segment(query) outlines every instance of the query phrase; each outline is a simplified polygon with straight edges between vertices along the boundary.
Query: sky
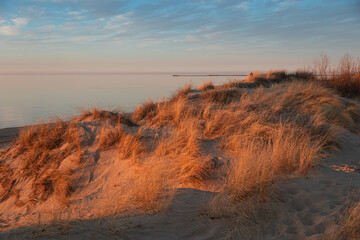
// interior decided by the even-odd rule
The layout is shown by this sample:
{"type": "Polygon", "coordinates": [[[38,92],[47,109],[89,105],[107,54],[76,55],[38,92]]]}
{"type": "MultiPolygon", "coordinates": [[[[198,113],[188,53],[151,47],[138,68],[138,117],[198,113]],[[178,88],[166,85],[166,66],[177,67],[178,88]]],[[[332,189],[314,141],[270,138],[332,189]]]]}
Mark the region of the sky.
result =
{"type": "Polygon", "coordinates": [[[0,0],[0,73],[102,73],[125,72],[195,72],[212,73],[221,72],[228,73],[258,70],[279,69],[295,70],[311,63],[312,59],[322,52],[326,53],[334,62],[347,52],[355,57],[360,56],[360,0],[255,0],[251,1],[233,0],[146,0],[100,0],[0,0]]]}

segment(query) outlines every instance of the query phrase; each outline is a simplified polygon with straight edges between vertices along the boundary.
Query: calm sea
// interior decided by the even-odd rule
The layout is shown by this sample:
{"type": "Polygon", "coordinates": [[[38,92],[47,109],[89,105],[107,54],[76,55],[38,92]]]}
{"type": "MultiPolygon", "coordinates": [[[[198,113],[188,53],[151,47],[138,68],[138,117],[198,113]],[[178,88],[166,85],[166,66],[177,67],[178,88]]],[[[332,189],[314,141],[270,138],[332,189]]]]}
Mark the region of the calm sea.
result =
{"type": "Polygon", "coordinates": [[[91,108],[95,106],[111,110],[117,110],[132,111],[136,105],[150,98],[156,100],[161,98],[168,97],[179,88],[188,83],[192,83],[194,87],[198,86],[205,81],[210,80],[215,84],[219,84],[235,77],[218,76],[214,77],[205,76],[199,77],[174,77],[170,74],[92,74],[90,75],[78,74],[76,75],[0,75],[0,128],[3,128],[28,125],[41,121],[48,121],[55,117],[58,117],[66,119],[73,115],[77,115],[83,108],[91,108]]]}

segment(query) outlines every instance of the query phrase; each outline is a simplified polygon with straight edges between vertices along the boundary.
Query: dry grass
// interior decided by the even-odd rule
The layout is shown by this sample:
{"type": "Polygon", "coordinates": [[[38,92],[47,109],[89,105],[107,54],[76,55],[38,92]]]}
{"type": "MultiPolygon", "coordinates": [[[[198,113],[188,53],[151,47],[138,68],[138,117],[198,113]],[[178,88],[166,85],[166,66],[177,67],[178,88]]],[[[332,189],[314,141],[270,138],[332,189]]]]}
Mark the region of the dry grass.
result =
{"type": "Polygon", "coordinates": [[[152,117],[156,114],[157,104],[156,104],[150,99],[147,100],[147,101],[140,105],[136,107],[133,114],[132,119],[137,122],[147,118],[151,118],[152,117]]]}
{"type": "Polygon", "coordinates": [[[342,95],[348,97],[353,97],[360,96],[360,60],[358,57],[357,62],[350,54],[346,54],[342,57],[337,65],[333,66],[330,65],[330,59],[325,53],[321,53],[319,57],[314,59],[313,65],[310,70],[319,77],[318,78],[322,81],[324,85],[335,89],[342,95]]]}
{"type": "Polygon", "coordinates": [[[271,70],[264,74],[260,72],[255,72],[251,73],[243,80],[231,80],[226,83],[222,85],[222,88],[228,89],[229,88],[256,88],[261,86],[265,87],[269,87],[273,84],[278,83],[290,81],[293,81],[295,77],[296,79],[300,80],[300,78],[309,77],[308,75],[302,74],[288,74],[283,70],[273,71],[271,70]]]}
{"type": "Polygon", "coordinates": [[[122,128],[120,124],[119,124],[115,127],[109,125],[102,127],[99,136],[99,147],[101,150],[105,150],[108,149],[114,145],[118,143],[119,143],[126,133],[125,132],[122,128]]]}
{"type": "Polygon", "coordinates": [[[360,237],[360,203],[356,203],[345,209],[345,210],[341,215],[337,222],[337,224],[331,232],[326,237],[331,240],[338,240],[359,239],[360,237]]]}
{"type": "Polygon", "coordinates": [[[168,165],[160,159],[155,158],[155,159],[140,167],[139,172],[135,179],[135,188],[131,190],[130,197],[130,202],[138,208],[142,209],[146,211],[155,212],[163,211],[168,208],[169,205],[174,196],[174,192],[176,184],[172,171],[168,168],[170,165],[168,161],[168,165]]]}
{"type": "Polygon", "coordinates": [[[33,182],[32,188],[32,192],[30,198],[30,202],[36,203],[40,201],[44,202],[54,193],[59,202],[64,205],[68,205],[69,201],[69,197],[73,191],[71,179],[71,171],[69,170],[65,172],[61,172],[57,170],[53,170],[50,172],[42,175],[40,178],[33,182]]]}
{"type": "Polygon", "coordinates": [[[198,90],[203,91],[211,90],[215,88],[212,82],[211,81],[207,81],[203,83],[201,83],[203,84],[198,87],[198,90]]]}
{"type": "MultiPolygon", "coordinates": [[[[295,172],[299,174],[303,174],[314,166],[318,159],[322,157],[326,148],[338,143],[338,132],[341,127],[353,129],[357,111],[352,112],[340,101],[335,92],[322,86],[318,83],[307,81],[291,81],[271,86],[269,89],[259,88],[252,92],[240,94],[237,101],[231,101],[233,96],[226,95],[225,100],[213,100],[197,104],[185,98],[179,98],[176,102],[164,103],[157,111],[157,115],[149,121],[152,125],[160,127],[171,126],[179,133],[172,135],[160,142],[156,150],[157,156],[177,156],[172,159],[181,159],[181,154],[190,154],[202,151],[196,147],[202,139],[218,139],[222,144],[222,149],[230,152],[233,157],[228,169],[225,173],[224,194],[229,195],[231,199],[259,197],[265,199],[274,183],[276,183],[281,175],[295,172]],[[184,130],[198,133],[184,137],[184,130]]],[[[202,173],[209,171],[201,164],[194,168],[197,175],[203,176],[202,173]]],[[[196,166],[199,162],[196,157],[194,162],[189,161],[191,166],[196,166]]],[[[205,99],[209,98],[214,91],[207,91],[205,99]]],[[[187,159],[194,160],[188,156],[187,159]]]]}
{"type": "Polygon", "coordinates": [[[141,132],[139,131],[136,135],[128,134],[124,134],[121,138],[117,145],[117,148],[122,157],[122,158],[129,159],[129,158],[135,161],[136,162],[138,162],[139,157],[141,156],[149,150],[145,147],[145,146],[141,136],[141,132]]]}
{"type": "Polygon", "coordinates": [[[123,124],[129,126],[137,126],[136,124],[132,122],[130,118],[124,113],[120,112],[116,112],[103,110],[100,110],[94,107],[92,110],[84,110],[81,115],[73,120],[73,121],[77,122],[80,121],[96,121],[107,120],[112,122],[116,124],[117,123],[123,124]]]}
{"type": "Polygon", "coordinates": [[[275,71],[272,70],[268,71],[266,75],[266,79],[272,80],[275,79],[283,79],[287,78],[287,74],[285,70],[279,70],[275,71]]]}
{"type": "Polygon", "coordinates": [[[118,150],[120,154],[122,159],[131,159],[135,160],[144,153],[147,152],[147,148],[146,148],[142,139],[141,132],[140,130],[136,135],[127,132],[122,128],[120,124],[114,127],[110,123],[101,128],[99,136],[99,149],[104,150],[114,147],[118,150]]]}
{"type": "Polygon", "coordinates": [[[0,197],[0,203],[4,201],[13,194],[13,188],[16,180],[14,178],[14,173],[12,169],[8,165],[3,163],[4,162],[0,162],[0,184],[1,188],[0,197]]]}
{"type": "Polygon", "coordinates": [[[182,88],[180,89],[170,97],[169,101],[172,102],[174,102],[180,99],[182,99],[187,98],[189,94],[192,90],[192,86],[191,84],[187,84],[182,88]]]}
{"type": "MultiPolygon", "coordinates": [[[[135,124],[124,114],[95,109],[87,112],[70,123],[60,121],[50,124],[34,126],[22,132],[14,146],[15,152],[13,158],[22,159],[22,176],[33,180],[30,202],[47,201],[53,194],[61,203],[66,204],[72,191],[71,171],[59,171],[59,166],[64,159],[72,154],[81,153],[81,147],[77,121],[97,121],[97,132],[101,128],[97,137],[99,150],[106,150],[113,148],[120,154],[120,158],[132,160],[137,164],[130,165],[136,169],[131,179],[134,187],[123,193],[129,197],[125,203],[147,211],[159,211],[167,206],[174,195],[174,189],[182,187],[194,187],[208,190],[211,181],[217,182],[221,198],[227,198],[231,206],[242,206],[244,202],[257,199],[264,203],[271,195],[274,184],[289,174],[306,174],[328,150],[339,142],[338,134],[341,129],[357,130],[360,108],[355,104],[351,104],[341,101],[335,91],[313,81],[296,81],[300,79],[308,80],[311,76],[304,73],[291,75],[281,71],[271,72],[265,74],[255,73],[244,82],[235,82],[231,87],[253,86],[257,88],[247,92],[236,89],[209,90],[200,94],[198,98],[189,98],[190,84],[180,90],[167,101],[155,103],[150,100],[137,108],[132,117],[142,128],[135,128],[135,124]],[[225,155],[224,166],[217,168],[212,167],[212,153],[218,152],[225,155]],[[215,146],[211,153],[205,151],[204,145],[205,141],[213,141],[215,146]],[[156,131],[157,136],[147,137],[143,136],[143,129],[156,131]]],[[[0,163],[2,194],[3,200],[17,193],[11,168],[2,161],[0,163]]],[[[23,198],[20,194],[17,198],[20,206],[23,198]]]]}
{"type": "Polygon", "coordinates": [[[194,120],[189,119],[182,122],[178,129],[168,136],[160,140],[155,150],[155,156],[158,158],[163,158],[170,163],[169,167],[178,180],[180,184],[192,182],[190,183],[197,185],[208,177],[209,158],[203,154],[200,145],[200,133],[198,123],[194,120]]]}
{"type": "MultiPolygon", "coordinates": [[[[9,173],[13,171],[9,168],[1,171],[4,175],[4,179],[11,183],[17,178],[27,178],[33,181],[31,193],[25,203],[21,204],[18,196],[17,198],[18,205],[22,205],[28,203],[35,203],[47,200],[50,195],[55,194],[59,201],[63,204],[67,204],[67,199],[71,192],[71,175],[70,171],[65,172],[61,172],[57,170],[64,159],[72,154],[77,155],[77,165],[81,160],[81,152],[80,139],[77,125],[58,120],[52,123],[36,125],[23,129],[20,133],[19,137],[14,144],[11,158],[21,160],[20,171],[11,175],[3,173],[9,173]]],[[[7,185],[8,193],[19,195],[19,191],[15,189],[16,185],[8,187],[7,185]],[[9,192],[13,187],[14,191],[9,192]]]]}
{"type": "Polygon", "coordinates": [[[214,103],[223,104],[227,104],[236,99],[239,99],[241,95],[241,92],[234,90],[211,90],[213,91],[208,91],[200,95],[203,100],[206,100],[214,103]]]}
{"type": "Polygon", "coordinates": [[[254,88],[258,87],[258,84],[253,83],[249,82],[246,82],[243,80],[232,79],[234,80],[229,80],[229,81],[220,86],[220,88],[226,89],[237,88],[254,88]]]}
{"type": "Polygon", "coordinates": [[[285,124],[278,128],[270,130],[269,140],[264,142],[257,136],[252,136],[246,133],[231,136],[225,139],[224,147],[230,149],[235,157],[229,167],[224,188],[224,193],[229,195],[230,199],[233,201],[246,198],[253,197],[254,194],[264,200],[268,197],[270,188],[278,179],[283,174],[294,172],[302,174],[311,169],[322,156],[322,148],[324,144],[324,140],[319,139],[313,140],[310,133],[302,131],[291,125],[285,124]]]}

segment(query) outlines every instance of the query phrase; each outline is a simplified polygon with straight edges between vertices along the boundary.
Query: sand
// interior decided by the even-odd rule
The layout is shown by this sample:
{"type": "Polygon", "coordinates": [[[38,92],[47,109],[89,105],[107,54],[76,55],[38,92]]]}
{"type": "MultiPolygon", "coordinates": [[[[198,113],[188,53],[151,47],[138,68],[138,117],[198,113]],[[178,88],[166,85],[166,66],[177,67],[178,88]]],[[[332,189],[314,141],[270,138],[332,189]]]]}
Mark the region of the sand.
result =
{"type": "MultiPolygon", "coordinates": [[[[277,195],[276,206],[268,217],[256,226],[249,226],[235,222],[231,218],[215,216],[211,217],[207,214],[209,203],[216,193],[189,188],[177,189],[177,195],[167,211],[150,215],[137,215],[127,216],[121,215],[109,217],[91,219],[90,209],[94,208],[99,202],[90,200],[101,196],[103,202],[109,201],[114,196],[114,192],[107,198],[106,194],[98,194],[99,189],[106,190],[111,189],[108,179],[115,181],[118,174],[114,169],[125,169],[111,160],[111,152],[97,160],[93,160],[87,164],[83,180],[88,186],[74,194],[73,199],[89,199],[84,202],[61,213],[52,213],[52,223],[45,224],[46,212],[39,214],[41,207],[32,211],[21,209],[9,214],[3,203],[0,209],[0,227],[4,229],[0,233],[1,239],[115,239],[322,239],[326,238],[326,233],[332,230],[339,215],[352,201],[359,201],[357,193],[360,186],[360,136],[350,132],[345,132],[343,142],[339,150],[334,152],[332,156],[322,160],[307,176],[295,176],[277,185],[276,191],[277,195]],[[12,225],[24,225],[29,219],[36,220],[39,224],[11,229],[12,225]],[[74,216],[82,215],[83,221],[71,220],[74,216]]],[[[16,132],[18,130],[6,130],[2,135],[16,132]]]]}
{"type": "MultiPolygon", "coordinates": [[[[139,171],[144,170],[128,159],[123,159],[115,149],[99,150],[99,135],[104,123],[97,121],[84,120],[76,122],[80,132],[82,157],[81,163],[77,163],[76,154],[69,155],[61,163],[59,170],[72,169],[75,189],[71,195],[69,206],[62,206],[53,195],[44,202],[39,201],[34,205],[15,206],[14,195],[0,203],[0,239],[202,239],[328,239],[330,234],[335,231],[339,217],[351,204],[360,202],[360,136],[342,128],[342,140],[337,149],[330,152],[328,156],[321,160],[305,175],[294,174],[283,178],[274,186],[274,190],[267,201],[239,207],[239,216],[247,216],[242,218],[229,214],[228,208],[218,197],[218,189],[214,184],[214,189],[189,188],[185,185],[176,189],[174,198],[167,208],[155,213],[137,210],[124,195],[130,189],[138,187],[135,182],[139,171]],[[214,212],[213,205],[216,200],[218,212],[214,212]],[[124,206],[133,206],[128,209],[123,209],[124,206]]],[[[221,168],[226,162],[226,154],[219,152],[219,143],[211,139],[206,139],[201,144],[206,155],[217,156],[211,159],[214,168],[221,168]]],[[[0,129],[0,150],[10,145],[19,132],[20,128],[0,129]]],[[[162,129],[148,128],[141,135],[147,139],[152,139],[169,134],[169,128],[162,129]]],[[[24,192],[19,200],[24,200],[34,180],[22,179],[15,186],[24,192]]],[[[6,162],[16,170],[22,156],[18,156],[6,162]]],[[[139,126],[124,126],[125,132],[135,134],[139,130],[139,126]]],[[[189,98],[197,98],[199,93],[195,91],[189,98]]],[[[146,165],[148,159],[144,159],[144,166],[155,167],[154,165],[146,165]]],[[[12,149],[6,154],[11,154],[12,149]]]]}

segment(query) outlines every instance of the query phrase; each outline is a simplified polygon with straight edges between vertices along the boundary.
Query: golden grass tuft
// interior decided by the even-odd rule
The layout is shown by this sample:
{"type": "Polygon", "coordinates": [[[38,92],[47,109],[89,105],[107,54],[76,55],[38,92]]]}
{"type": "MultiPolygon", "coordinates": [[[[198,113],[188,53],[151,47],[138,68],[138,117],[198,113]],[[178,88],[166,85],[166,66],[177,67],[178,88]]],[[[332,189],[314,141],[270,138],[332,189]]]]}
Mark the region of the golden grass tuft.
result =
{"type": "MultiPolygon", "coordinates": [[[[81,160],[81,143],[77,125],[72,123],[68,123],[61,120],[58,120],[52,123],[35,125],[21,130],[19,137],[15,142],[13,148],[13,153],[12,158],[21,160],[20,171],[12,175],[8,174],[4,176],[11,184],[17,178],[22,177],[27,178],[33,181],[31,189],[31,193],[28,197],[27,202],[36,203],[40,201],[44,201],[54,193],[59,201],[63,204],[67,204],[67,200],[71,192],[71,172],[61,173],[57,170],[64,159],[72,154],[77,155],[77,165],[81,160]]],[[[7,187],[9,194],[16,194],[19,196],[20,192],[15,189],[10,191],[17,186],[7,187]]],[[[8,166],[8,170],[1,169],[2,174],[13,171],[8,166]]]]}
{"type": "Polygon", "coordinates": [[[140,156],[146,152],[147,152],[147,148],[145,146],[141,134],[140,129],[136,135],[128,133],[122,128],[120,124],[114,127],[109,124],[103,127],[102,126],[99,136],[99,149],[106,150],[112,147],[116,148],[120,154],[122,159],[131,159],[136,160],[140,156]]]}
{"type": "Polygon", "coordinates": [[[146,211],[155,212],[163,211],[167,209],[171,202],[173,198],[176,185],[175,181],[174,176],[169,168],[169,164],[165,164],[165,162],[160,159],[152,159],[150,163],[141,166],[139,170],[139,174],[135,177],[135,188],[131,190],[130,199],[131,203],[136,205],[136,207],[146,211]]]}
{"type": "Polygon", "coordinates": [[[201,94],[201,99],[220,104],[227,104],[234,100],[235,99],[239,99],[241,95],[241,92],[234,90],[213,90],[209,91],[204,92],[206,93],[201,94]]]}
{"type": "Polygon", "coordinates": [[[105,126],[101,128],[99,136],[99,149],[104,150],[108,149],[117,143],[119,143],[123,137],[126,133],[125,132],[122,128],[120,124],[119,124],[115,127],[110,126],[112,125],[105,126]]]}
{"type": "Polygon", "coordinates": [[[147,100],[147,101],[140,105],[136,107],[132,116],[132,119],[137,122],[147,118],[151,118],[152,117],[156,114],[157,104],[156,104],[150,99],[147,100]]]}
{"type": "Polygon", "coordinates": [[[145,147],[145,146],[141,136],[141,132],[139,131],[136,135],[128,134],[123,134],[121,138],[117,145],[117,148],[122,157],[122,158],[135,160],[133,161],[138,162],[139,157],[141,156],[149,150],[145,147]]]}
{"type": "Polygon", "coordinates": [[[44,202],[54,193],[59,202],[64,205],[68,205],[69,201],[69,197],[73,189],[71,183],[71,171],[69,170],[65,172],[61,172],[57,170],[52,170],[52,171],[42,176],[34,181],[32,188],[32,193],[30,199],[31,202],[35,203],[40,201],[44,202]]]}
{"type": "Polygon", "coordinates": [[[360,203],[355,203],[357,204],[353,204],[346,208],[344,212],[342,213],[337,221],[337,225],[333,228],[331,232],[326,235],[326,238],[332,240],[340,240],[355,239],[359,239],[360,237],[360,203]]]}
{"type": "Polygon", "coordinates": [[[81,115],[73,120],[73,121],[77,122],[78,121],[94,121],[107,120],[116,123],[124,124],[128,126],[137,126],[136,124],[132,122],[130,118],[124,113],[120,112],[116,112],[103,110],[100,110],[95,107],[91,110],[84,110],[81,115]]]}
{"type": "Polygon", "coordinates": [[[192,90],[192,84],[187,84],[182,88],[180,89],[170,97],[169,101],[171,102],[178,101],[176,100],[187,98],[189,94],[192,90]]]}
{"type": "Polygon", "coordinates": [[[234,158],[229,167],[224,189],[225,193],[229,195],[231,199],[242,199],[251,197],[255,194],[262,199],[266,199],[270,188],[280,175],[293,172],[303,174],[314,166],[317,160],[323,157],[322,149],[325,141],[321,139],[313,139],[310,133],[296,127],[291,124],[284,124],[275,129],[271,129],[268,138],[264,140],[259,139],[258,133],[253,136],[249,133],[245,133],[235,134],[224,139],[223,147],[226,149],[231,149],[234,158]]]}
{"type": "Polygon", "coordinates": [[[203,91],[211,90],[215,88],[212,82],[211,81],[207,81],[203,83],[201,83],[203,84],[198,87],[198,90],[203,91]]]}
{"type": "Polygon", "coordinates": [[[169,168],[176,177],[180,184],[192,183],[196,185],[201,184],[207,177],[209,173],[209,158],[203,154],[200,145],[200,133],[198,123],[194,120],[188,120],[183,122],[182,122],[178,129],[177,129],[170,135],[160,140],[155,150],[155,156],[158,158],[162,158],[169,162],[169,168]]]}

